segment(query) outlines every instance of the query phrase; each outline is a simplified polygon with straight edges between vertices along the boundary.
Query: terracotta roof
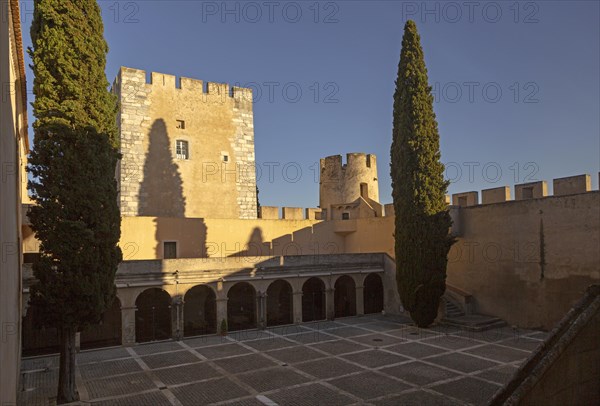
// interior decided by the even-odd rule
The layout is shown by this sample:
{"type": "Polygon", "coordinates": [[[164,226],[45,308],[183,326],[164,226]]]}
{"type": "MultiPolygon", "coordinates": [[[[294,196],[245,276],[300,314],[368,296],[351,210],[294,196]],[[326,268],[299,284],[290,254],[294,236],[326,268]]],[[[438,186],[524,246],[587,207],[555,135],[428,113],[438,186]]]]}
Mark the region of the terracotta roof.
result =
{"type": "Polygon", "coordinates": [[[29,150],[28,129],[27,104],[27,93],[24,58],[21,24],[18,0],[10,0],[10,6],[12,18],[14,37],[15,35],[15,45],[17,49],[17,55],[18,73],[20,77],[22,103],[24,111],[23,122],[25,130],[24,142],[27,150],[29,150]]]}

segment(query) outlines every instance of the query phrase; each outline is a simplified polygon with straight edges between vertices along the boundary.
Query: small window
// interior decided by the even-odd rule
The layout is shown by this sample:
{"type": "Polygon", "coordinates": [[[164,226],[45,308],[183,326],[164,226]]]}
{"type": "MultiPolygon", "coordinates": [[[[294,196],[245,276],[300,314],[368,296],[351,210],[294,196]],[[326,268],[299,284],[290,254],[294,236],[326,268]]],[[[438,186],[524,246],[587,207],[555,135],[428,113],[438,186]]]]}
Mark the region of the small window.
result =
{"type": "Polygon", "coordinates": [[[175,242],[164,242],[163,245],[163,258],[166,259],[172,259],[177,258],[177,243],[175,242]]]}
{"type": "Polygon", "coordinates": [[[526,187],[522,189],[522,195],[523,199],[532,199],[533,197],[533,187],[526,187]]]}
{"type": "Polygon", "coordinates": [[[176,120],[176,128],[179,129],[185,129],[185,121],[183,120],[176,120]]]}
{"type": "Polygon", "coordinates": [[[349,220],[350,218],[350,214],[347,212],[343,212],[342,215],[342,220],[349,220]]]}
{"type": "Polygon", "coordinates": [[[228,155],[223,155],[223,160],[224,162],[228,162],[229,160],[229,159],[228,155]]]}
{"type": "Polygon", "coordinates": [[[181,140],[177,140],[176,143],[176,155],[178,159],[186,160],[189,159],[189,152],[188,141],[181,140]]]}
{"type": "Polygon", "coordinates": [[[369,169],[371,166],[371,156],[370,154],[366,156],[366,165],[369,169]]]}

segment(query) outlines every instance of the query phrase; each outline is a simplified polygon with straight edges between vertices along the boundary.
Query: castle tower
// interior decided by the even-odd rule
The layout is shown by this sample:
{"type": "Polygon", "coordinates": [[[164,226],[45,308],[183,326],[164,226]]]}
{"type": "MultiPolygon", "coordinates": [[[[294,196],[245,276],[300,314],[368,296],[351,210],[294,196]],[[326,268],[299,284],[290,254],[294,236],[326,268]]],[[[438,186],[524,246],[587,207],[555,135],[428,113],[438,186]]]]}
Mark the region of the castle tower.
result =
{"type": "Polygon", "coordinates": [[[153,72],[149,84],[144,70],[122,67],[113,85],[113,92],[118,96],[120,108],[118,115],[122,159],[118,168],[120,210],[123,216],[139,216],[256,219],[257,212],[252,91],[248,89],[191,79],[153,72]]]}
{"type": "MultiPolygon", "coordinates": [[[[356,202],[363,201],[373,210],[373,216],[381,215],[378,184],[376,156],[372,154],[358,153],[348,153],[347,158],[347,163],[343,165],[341,154],[320,159],[320,207],[327,211],[326,220],[351,217],[351,211],[356,211],[356,202]]],[[[354,216],[364,217],[366,212],[362,209],[361,214],[355,212],[354,216]]]]}

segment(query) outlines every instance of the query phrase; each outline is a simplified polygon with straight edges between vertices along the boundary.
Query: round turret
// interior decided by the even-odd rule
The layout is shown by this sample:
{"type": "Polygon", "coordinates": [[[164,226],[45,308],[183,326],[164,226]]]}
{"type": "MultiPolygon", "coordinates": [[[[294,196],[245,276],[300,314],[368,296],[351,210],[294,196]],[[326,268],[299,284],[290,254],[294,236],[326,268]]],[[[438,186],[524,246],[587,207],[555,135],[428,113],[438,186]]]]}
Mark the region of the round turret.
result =
{"type": "MultiPolygon", "coordinates": [[[[369,203],[373,201],[379,204],[379,196],[377,172],[376,156],[372,154],[358,153],[349,153],[347,156],[347,163],[342,165],[342,159],[341,155],[327,157],[320,160],[320,207],[331,213],[331,206],[355,202],[361,197],[369,203]]],[[[326,219],[331,219],[330,213],[326,219]]]]}

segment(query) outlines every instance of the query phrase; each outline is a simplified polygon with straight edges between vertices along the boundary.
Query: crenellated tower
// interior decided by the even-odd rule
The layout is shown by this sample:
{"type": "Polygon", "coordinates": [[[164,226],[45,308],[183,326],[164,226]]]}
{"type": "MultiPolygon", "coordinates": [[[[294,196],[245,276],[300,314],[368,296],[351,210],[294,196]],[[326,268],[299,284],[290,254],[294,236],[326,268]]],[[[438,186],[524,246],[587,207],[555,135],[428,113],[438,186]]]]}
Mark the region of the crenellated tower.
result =
{"type": "Polygon", "coordinates": [[[118,168],[121,212],[123,216],[230,218],[255,219],[257,214],[252,90],[193,79],[152,72],[150,82],[146,78],[146,71],[122,67],[113,85],[113,92],[118,96],[120,107],[118,118],[120,133],[122,159],[118,168]]]}
{"type": "Polygon", "coordinates": [[[372,216],[382,216],[382,211],[379,202],[379,195],[376,156],[372,154],[358,153],[348,153],[346,163],[342,165],[342,155],[336,155],[320,159],[320,207],[328,212],[325,216],[327,220],[371,216],[369,213],[372,209],[372,216]],[[366,210],[357,209],[359,201],[367,206],[366,210]]]}

